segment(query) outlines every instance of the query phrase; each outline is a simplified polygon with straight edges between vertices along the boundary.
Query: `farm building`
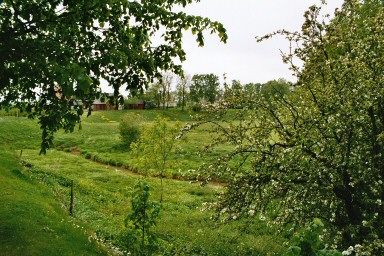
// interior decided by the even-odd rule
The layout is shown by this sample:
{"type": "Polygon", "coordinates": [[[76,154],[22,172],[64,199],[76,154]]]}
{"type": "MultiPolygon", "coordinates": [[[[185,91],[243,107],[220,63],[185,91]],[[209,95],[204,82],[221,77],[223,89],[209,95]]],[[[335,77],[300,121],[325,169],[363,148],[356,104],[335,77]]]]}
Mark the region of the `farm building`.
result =
{"type": "Polygon", "coordinates": [[[98,99],[95,99],[92,104],[92,108],[94,111],[105,110],[119,110],[123,109],[123,106],[119,104],[117,109],[115,105],[113,105],[109,104],[107,98],[113,97],[113,93],[108,93],[104,95],[106,96],[98,99]]]}

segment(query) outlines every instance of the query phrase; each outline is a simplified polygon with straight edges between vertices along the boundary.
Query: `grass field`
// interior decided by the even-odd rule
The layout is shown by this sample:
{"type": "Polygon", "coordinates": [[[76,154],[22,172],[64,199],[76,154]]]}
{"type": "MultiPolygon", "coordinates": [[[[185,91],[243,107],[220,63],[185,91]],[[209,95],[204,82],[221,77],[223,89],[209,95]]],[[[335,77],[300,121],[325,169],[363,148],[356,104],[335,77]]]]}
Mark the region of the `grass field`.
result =
{"type": "MultiPolygon", "coordinates": [[[[104,111],[95,113],[89,118],[83,117],[83,129],[70,134],[62,133],[57,134],[55,145],[59,150],[51,148],[46,155],[39,156],[40,130],[35,121],[20,117],[0,117],[0,146],[3,152],[0,159],[2,204],[1,209],[0,251],[10,255],[102,255],[108,253],[90,237],[95,237],[109,248],[113,247],[124,248],[126,229],[124,225],[124,219],[130,211],[130,193],[139,176],[117,167],[98,163],[85,158],[87,153],[115,163],[131,164],[129,152],[119,148],[118,123],[128,111],[104,111]],[[68,217],[70,186],[72,179],[75,185],[75,205],[73,218],[68,217]],[[24,162],[24,167],[20,166],[19,161],[24,162]],[[74,154],[74,152],[83,152],[83,154],[74,154]],[[50,253],[55,250],[61,253],[50,253]]],[[[280,255],[284,249],[283,245],[284,239],[275,235],[275,230],[257,218],[227,224],[215,223],[210,219],[211,211],[203,210],[202,203],[214,201],[216,192],[220,191],[222,187],[213,185],[204,187],[185,181],[164,179],[164,198],[158,224],[154,231],[159,240],[157,247],[159,255],[280,255]]],[[[209,158],[202,158],[197,155],[202,145],[209,141],[210,135],[203,128],[195,131],[183,146],[184,153],[177,156],[185,169],[196,168],[209,158]]],[[[191,122],[190,114],[173,111],[165,112],[172,121],[191,122]]],[[[152,188],[152,200],[160,200],[160,178],[150,178],[149,183],[152,188]]],[[[161,111],[139,111],[149,124],[161,111]]]]}
{"type": "MultiPolygon", "coordinates": [[[[143,126],[149,125],[157,116],[163,116],[169,119],[169,125],[179,122],[183,125],[194,122],[192,118],[193,113],[183,112],[173,109],[168,110],[136,111],[103,111],[95,112],[89,117],[83,117],[82,122],[82,129],[71,133],[58,132],[55,142],[56,148],[68,151],[77,151],[91,159],[103,163],[115,166],[123,166],[140,172],[129,149],[129,148],[122,146],[119,133],[119,121],[126,115],[138,114],[142,116],[144,120],[143,126]]],[[[178,164],[171,170],[166,171],[167,177],[177,177],[181,179],[194,179],[197,174],[193,171],[199,168],[202,164],[212,161],[219,155],[223,155],[228,149],[223,145],[207,154],[204,151],[205,146],[211,142],[214,135],[208,132],[210,125],[204,125],[193,130],[185,136],[180,148],[174,155],[172,155],[170,160],[178,164]]],[[[156,172],[151,176],[159,176],[156,172]]]]}

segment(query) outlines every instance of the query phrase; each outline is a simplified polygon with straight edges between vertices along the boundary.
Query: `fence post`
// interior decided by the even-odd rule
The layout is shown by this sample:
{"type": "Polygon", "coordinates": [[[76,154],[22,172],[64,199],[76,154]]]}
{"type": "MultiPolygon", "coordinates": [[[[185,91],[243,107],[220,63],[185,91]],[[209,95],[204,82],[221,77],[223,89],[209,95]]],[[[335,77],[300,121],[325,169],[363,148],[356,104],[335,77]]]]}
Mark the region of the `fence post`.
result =
{"type": "Polygon", "coordinates": [[[73,216],[74,200],[74,182],[75,181],[71,180],[71,198],[70,207],[69,212],[70,210],[70,216],[73,216]]]}

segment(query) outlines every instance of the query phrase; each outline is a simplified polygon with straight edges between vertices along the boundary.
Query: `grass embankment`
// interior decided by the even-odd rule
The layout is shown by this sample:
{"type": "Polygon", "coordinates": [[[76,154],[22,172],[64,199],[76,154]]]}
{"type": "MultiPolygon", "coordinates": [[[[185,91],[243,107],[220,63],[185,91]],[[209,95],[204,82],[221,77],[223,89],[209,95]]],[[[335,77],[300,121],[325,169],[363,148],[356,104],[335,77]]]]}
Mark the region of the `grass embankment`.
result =
{"type": "MultiPolygon", "coordinates": [[[[10,252],[6,255],[17,255],[26,250],[32,252],[22,255],[93,255],[98,250],[94,243],[88,241],[88,236],[93,232],[83,232],[90,229],[101,238],[121,248],[124,244],[124,219],[130,211],[130,192],[138,177],[109,166],[101,165],[87,160],[80,156],[61,151],[49,150],[47,155],[39,157],[40,130],[35,122],[24,118],[2,117],[0,125],[0,143],[5,142],[2,146],[1,171],[2,192],[5,196],[0,211],[2,216],[1,233],[2,241],[0,251],[10,252]],[[75,224],[67,216],[69,201],[70,180],[75,182],[75,224]],[[22,160],[32,165],[28,170],[19,169],[17,156],[23,148],[22,160]],[[8,235],[8,229],[20,230],[19,235],[8,235]],[[35,252],[28,247],[33,245],[35,252]],[[17,203],[20,199],[24,203],[17,203]]],[[[218,188],[208,187],[202,188],[195,184],[173,180],[164,180],[164,199],[160,219],[154,231],[160,239],[159,253],[165,255],[270,255],[281,253],[283,239],[274,235],[274,230],[256,218],[250,220],[221,225],[210,220],[211,212],[202,210],[202,202],[213,202],[218,188]]],[[[87,121],[83,120],[83,130],[70,134],[59,134],[58,141],[70,141],[68,146],[79,148],[83,146],[93,147],[98,154],[102,154],[104,149],[112,149],[108,153],[114,156],[114,146],[118,141],[118,132],[117,127],[122,113],[110,111],[106,112],[96,112],[87,121]],[[93,146],[90,140],[96,141],[93,146]]],[[[149,179],[150,184],[153,188],[151,200],[160,200],[160,179],[149,179]]],[[[158,113],[143,112],[154,116],[158,113]]],[[[196,136],[208,136],[197,132],[196,136]]],[[[127,158],[127,152],[122,153],[127,158]]]]}
{"type": "Polygon", "coordinates": [[[99,248],[94,240],[89,238],[93,232],[87,228],[78,229],[78,220],[69,218],[67,213],[62,208],[60,202],[54,199],[50,188],[34,179],[29,173],[25,172],[19,164],[18,154],[14,149],[22,144],[34,131],[38,131],[29,121],[25,122],[21,119],[6,119],[0,118],[0,124],[2,135],[0,146],[0,219],[0,255],[78,255],[107,255],[106,251],[99,248]],[[23,133],[16,128],[24,125],[21,123],[26,124],[26,128],[30,128],[29,133],[23,133]],[[3,129],[7,127],[16,130],[3,129]],[[12,134],[16,136],[9,137],[12,134]]]}

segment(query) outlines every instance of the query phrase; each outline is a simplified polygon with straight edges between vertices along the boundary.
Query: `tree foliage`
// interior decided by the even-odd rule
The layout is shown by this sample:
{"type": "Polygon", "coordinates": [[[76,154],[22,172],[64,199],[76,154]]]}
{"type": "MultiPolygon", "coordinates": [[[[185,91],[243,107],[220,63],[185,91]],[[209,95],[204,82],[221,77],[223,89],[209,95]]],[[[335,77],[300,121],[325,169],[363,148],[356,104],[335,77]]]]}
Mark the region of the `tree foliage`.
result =
{"type": "Polygon", "coordinates": [[[216,99],[217,94],[219,85],[220,85],[218,76],[213,74],[197,74],[192,77],[192,81],[190,87],[190,98],[193,102],[197,103],[201,103],[201,101],[205,101],[210,103],[214,103],[216,99]]]}
{"type": "MultiPolygon", "coordinates": [[[[152,124],[145,128],[140,137],[140,140],[136,143],[132,143],[131,147],[135,156],[135,160],[140,168],[146,171],[146,175],[151,169],[157,171],[161,180],[161,189],[163,189],[163,179],[165,176],[165,171],[175,164],[175,161],[172,161],[172,156],[177,148],[178,144],[178,137],[181,127],[178,123],[174,125],[170,124],[166,118],[158,116],[152,124]]],[[[162,200],[162,190],[161,192],[161,202],[162,200]]]]}
{"type": "Polygon", "coordinates": [[[288,82],[284,79],[280,78],[281,79],[269,81],[261,86],[260,91],[260,92],[263,96],[267,98],[271,98],[272,95],[276,95],[276,94],[280,96],[287,94],[290,92],[290,86],[288,82]]]}
{"type": "Polygon", "coordinates": [[[174,11],[175,6],[185,6],[195,1],[186,0],[134,1],[123,0],[119,1],[105,0],[84,1],[62,0],[6,0],[0,2],[0,107],[17,106],[26,110],[33,116],[38,116],[43,131],[41,149],[43,153],[51,146],[54,132],[61,128],[72,132],[84,110],[74,102],[81,101],[89,107],[94,98],[98,97],[101,78],[105,79],[114,89],[117,97],[120,87],[127,89],[142,89],[155,77],[160,78],[162,70],[168,70],[181,74],[181,66],[174,63],[174,59],[185,60],[185,53],[181,46],[182,32],[189,29],[196,35],[196,41],[201,47],[204,43],[203,31],[208,30],[219,35],[222,42],[228,39],[222,24],[199,16],[193,16],[174,11]],[[164,38],[164,44],[154,45],[150,38],[156,34],[164,38]],[[72,105],[76,111],[69,111],[72,105]]]}
{"type": "Polygon", "coordinates": [[[183,112],[186,106],[189,94],[189,90],[191,81],[191,77],[188,75],[184,74],[184,76],[178,76],[177,80],[176,89],[177,102],[178,106],[181,106],[183,112]]]}
{"type": "MultiPolygon", "coordinates": [[[[384,7],[382,1],[372,0],[368,1],[346,0],[330,22],[320,21],[320,7],[312,6],[305,14],[306,19],[301,32],[292,33],[282,30],[258,39],[264,40],[277,34],[283,35],[299,47],[284,55],[283,60],[288,63],[298,79],[292,94],[273,93],[269,97],[251,98],[243,96],[243,109],[237,112],[236,120],[227,126],[222,123],[216,123],[217,143],[233,144],[234,150],[217,160],[217,164],[205,167],[211,174],[231,176],[225,193],[221,195],[217,204],[217,217],[226,220],[249,216],[256,211],[273,223],[294,228],[297,224],[303,226],[317,216],[327,225],[326,237],[332,237],[333,246],[363,245],[366,250],[374,255],[383,255],[384,225],[384,140],[384,65],[384,7]],[[299,58],[304,64],[301,68],[293,63],[294,58],[299,58]]],[[[224,109],[231,103],[226,103],[222,106],[216,106],[215,111],[224,109]]]]}
{"type": "Polygon", "coordinates": [[[156,238],[152,229],[157,223],[161,208],[159,202],[149,201],[151,187],[148,185],[148,181],[144,179],[139,179],[132,192],[132,200],[131,198],[132,212],[125,218],[125,224],[127,231],[126,239],[128,250],[135,255],[151,255],[151,248],[155,243],[156,238]]]}

